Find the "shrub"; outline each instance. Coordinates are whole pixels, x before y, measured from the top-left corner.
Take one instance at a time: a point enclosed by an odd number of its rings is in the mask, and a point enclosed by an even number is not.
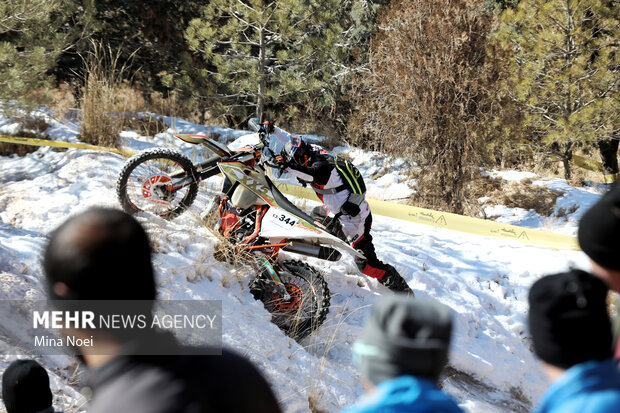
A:
[[[403,0],[392,2],[380,18],[380,31],[371,44],[368,71],[359,78],[358,86],[353,95],[355,107],[348,133],[354,144],[408,158],[423,168],[424,176],[418,183],[418,191],[436,193],[436,204],[454,212],[462,213],[464,198],[463,190],[467,182],[477,176],[480,166],[490,161],[505,135],[499,128],[496,119],[501,116],[502,98],[496,94],[496,84],[502,75],[501,59],[487,48],[489,35],[494,26],[494,17],[484,11],[479,2],[471,0]]]

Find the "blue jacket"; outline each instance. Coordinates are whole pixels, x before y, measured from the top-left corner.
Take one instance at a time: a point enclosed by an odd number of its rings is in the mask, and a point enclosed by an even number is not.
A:
[[[539,405],[533,412],[538,413],[615,413],[620,412],[620,373],[614,360],[609,359],[602,361],[590,361],[576,365],[567,370],[562,376],[547,389]]]
[[[402,376],[379,384],[374,392],[358,404],[341,413],[369,413],[373,412],[390,413],[404,412],[411,413],[463,413],[456,403],[447,395],[437,388],[437,386],[430,380],[408,376]]]

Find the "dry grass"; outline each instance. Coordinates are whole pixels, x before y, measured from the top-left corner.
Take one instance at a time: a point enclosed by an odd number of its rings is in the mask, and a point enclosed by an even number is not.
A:
[[[304,348],[305,351],[314,356],[317,360],[313,365],[307,378],[308,383],[305,388],[310,411],[318,413],[330,411],[324,407],[322,402],[324,390],[324,383],[325,375],[328,371],[330,354],[336,345],[342,344],[342,339],[339,335],[341,328],[346,322],[349,317],[361,310],[367,309],[371,305],[366,305],[350,309],[348,300],[340,307],[330,307],[330,312],[332,315],[329,323],[325,322],[321,328],[307,339],[308,343]]]
[[[569,182],[570,185],[576,187],[583,187],[588,181],[593,182],[604,183],[604,174],[600,172],[596,172],[574,166],[572,170],[572,174],[571,179]],[[583,155],[595,161],[600,161],[600,158],[590,155]],[[559,177],[563,178],[563,172]]]
[[[510,208],[521,208],[534,211],[544,217],[550,217],[554,212],[557,199],[563,192],[538,185],[534,185],[530,179],[526,179],[519,182],[501,180],[503,179],[484,176],[480,176],[470,182],[465,191],[465,206],[464,211],[465,215],[478,217],[484,214],[483,209],[485,205],[504,205]],[[442,202],[440,194],[424,193],[419,192],[411,197],[410,203],[420,207],[445,210],[445,206]],[[558,215],[571,213],[570,207],[569,210],[559,211]],[[416,179],[425,179],[422,172]],[[480,198],[486,199],[481,203]]]
[[[120,65],[120,50],[114,51],[100,43],[92,42],[92,49],[83,59],[85,70],[84,85],[81,98],[82,122],[80,132],[80,138],[85,142],[101,146],[114,147],[119,147],[119,134],[123,129],[123,116],[118,115],[127,112],[132,112],[144,106],[144,100],[136,98],[137,94],[128,84],[124,82],[129,68],[127,65]]]
[[[508,408],[511,412],[522,413],[530,411],[532,403],[522,389],[517,387],[512,387],[506,390],[495,388],[484,382],[474,375],[470,373],[460,370],[448,364],[443,371],[439,381],[439,387],[443,388],[445,382],[449,380],[452,386],[464,392],[477,398],[487,395],[487,403],[500,405],[504,408]],[[499,390],[506,394],[510,395],[510,399],[500,400],[495,399]]]
[[[182,97],[175,91],[171,91],[165,95],[160,92],[153,92],[147,95],[146,99],[148,111],[173,118],[182,118],[190,122],[202,124],[226,124],[220,119],[212,117],[208,111],[203,111],[195,107],[190,106],[189,100]]]
[[[576,204],[566,209],[564,208],[559,208],[555,216],[558,218],[563,218],[575,212],[579,209],[579,205],[576,205]]]
[[[55,89],[50,92],[51,100],[50,107],[53,111],[54,117],[57,121],[62,122],[67,116],[69,112],[76,109],[78,104],[75,94],[75,89],[66,83],[62,83]]]
[[[220,280],[223,287],[228,287],[233,280],[241,284],[243,280],[241,274],[247,269],[252,261],[251,256],[249,252],[233,245],[227,238],[220,234],[217,228],[217,224],[219,220],[219,214],[217,206],[209,212],[206,216],[195,216],[198,223],[208,229],[217,240],[213,252],[213,256],[217,261],[229,263],[235,270],[226,273]]]
[[[563,163],[555,157],[546,152],[532,152],[524,162],[527,162],[527,168],[538,175],[545,176],[551,176],[564,179],[564,170]],[[582,187],[588,182],[593,182],[604,183],[604,176],[602,172],[597,172],[579,167],[573,163],[571,170],[571,178],[568,183],[572,186],[577,187]],[[587,153],[580,151],[576,151],[575,155],[579,155],[596,162],[600,162],[600,156],[596,150]]]
[[[324,409],[320,406],[320,401],[321,395],[316,393],[313,393],[308,396],[308,405],[310,412],[315,413],[328,413],[328,410]]]
[[[561,191],[555,190],[540,186],[524,183],[518,183],[510,182],[503,190],[498,203],[506,206],[510,208],[522,208],[528,210],[535,210],[539,215],[547,217],[553,213],[557,198],[563,194]]]
[[[150,115],[140,116],[134,113],[130,113],[123,116],[123,120],[124,128],[135,131],[137,133],[142,136],[153,136],[167,130],[169,127],[156,117]]]
[[[310,343],[306,348],[307,352],[318,358],[318,362],[314,365],[308,378],[309,382],[307,386],[307,392],[308,406],[311,412],[316,413],[323,413],[328,411],[321,406],[323,394],[323,390],[321,385],[328,361],[329,354],[335,344],[338,331],[340,327],[346,319],[345,313],[340,313],[338,321],[333,329],[332,333],[328,335],[326,339],[322,341],[321,337],[324,336],[315,333],[310,336]]]

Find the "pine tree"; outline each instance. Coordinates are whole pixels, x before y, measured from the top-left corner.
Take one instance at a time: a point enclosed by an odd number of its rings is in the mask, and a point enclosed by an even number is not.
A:
[[[202,17],[192,20],[186,32],[186,37],[192,49],[200,54],[209,67],[204,76],[217,84],[214,92],[220,100],[222,109],[240,117],[249,115],[248,107],[254,108],[255,115],[261,117],[266,111],[273,117],[276,106],[299,105],[319,96],[323,105],[329,105],[333,96],[329,89],[335,77],[345,70],[340,64],[343,50],[337,43],[342,30],[339,24],[340,6],[338,0],[282,0],[269,2],[262,0],[213,0],[203,9]],[[284,117],[284,113],[278,113],[280,120]]]
[[[512,48],[513,98],[524,106],[526,113],[524,123],[539,141],[559,154],[563,161],[566,179],[571,179],[571,159],[575,149],[592,147],[617,138],[620,122],[618,101],[620,57],[618,42],[620,35],[619,8],[615,0],[521,0],[517,8],[506,10],[502,16],[504,26],[497,37],[503,45]]]
[[[70,48],[75,41],[86,32],[89,3],[80,6],[74,0],[3,0],[0,4],[0,99],[5,103],[13,98],[24,103],[29,93],[50,85],[51,78],[50,74],[62,52]],[[83,23],[76,29],[78,20]]]
[[[184,38],[184,32],[190,20],[196,17],[205,1],[201,0],[155,0],[147,1],[107,0],[94,2],[92,17],[95,22],[95,28],[90,33],[93,40],[111,50],[118,55],[117,66],[135,69],[126,71],[132,87],[143,91],[145,98],[149,99],[154,91],[166,96],[173,94],[179,98],[183,107],[176,107],[172,110],[176,116],[180,114],[175,110],[183,110],[183,115],[190,116],[186,108],[197,109],[197,101],[191,97],[193,93],[209,86],[199,77],[198,70],[201,66],[196,59],[192,60],[190,51]],[[92,42],[80,42],[74,49],[62,55],[57,74],[65,80],[72,80],[77,72],[81,75],[79,80],[81,84],[85,76],[84,72],[83,57],[92,52]]]

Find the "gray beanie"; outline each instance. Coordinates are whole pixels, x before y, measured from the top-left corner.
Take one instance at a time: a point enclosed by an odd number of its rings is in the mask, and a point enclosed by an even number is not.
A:
[[[598,202],[589,209],[583,216],[580,221],[578,231],[578,239],[581,249],[594,261],[601,266],[613,270],[620,271],[620,187],[616,187],[600,198]]]
[[[441,372],[447,363],[452,327],[452,316],[450,308],[435,301],[395,294],[380,298],[373,307],[370,317],[353,349],[355,360],[366,379],[375,384],[401,376],[408,375],[427,378],[436,382]]]

